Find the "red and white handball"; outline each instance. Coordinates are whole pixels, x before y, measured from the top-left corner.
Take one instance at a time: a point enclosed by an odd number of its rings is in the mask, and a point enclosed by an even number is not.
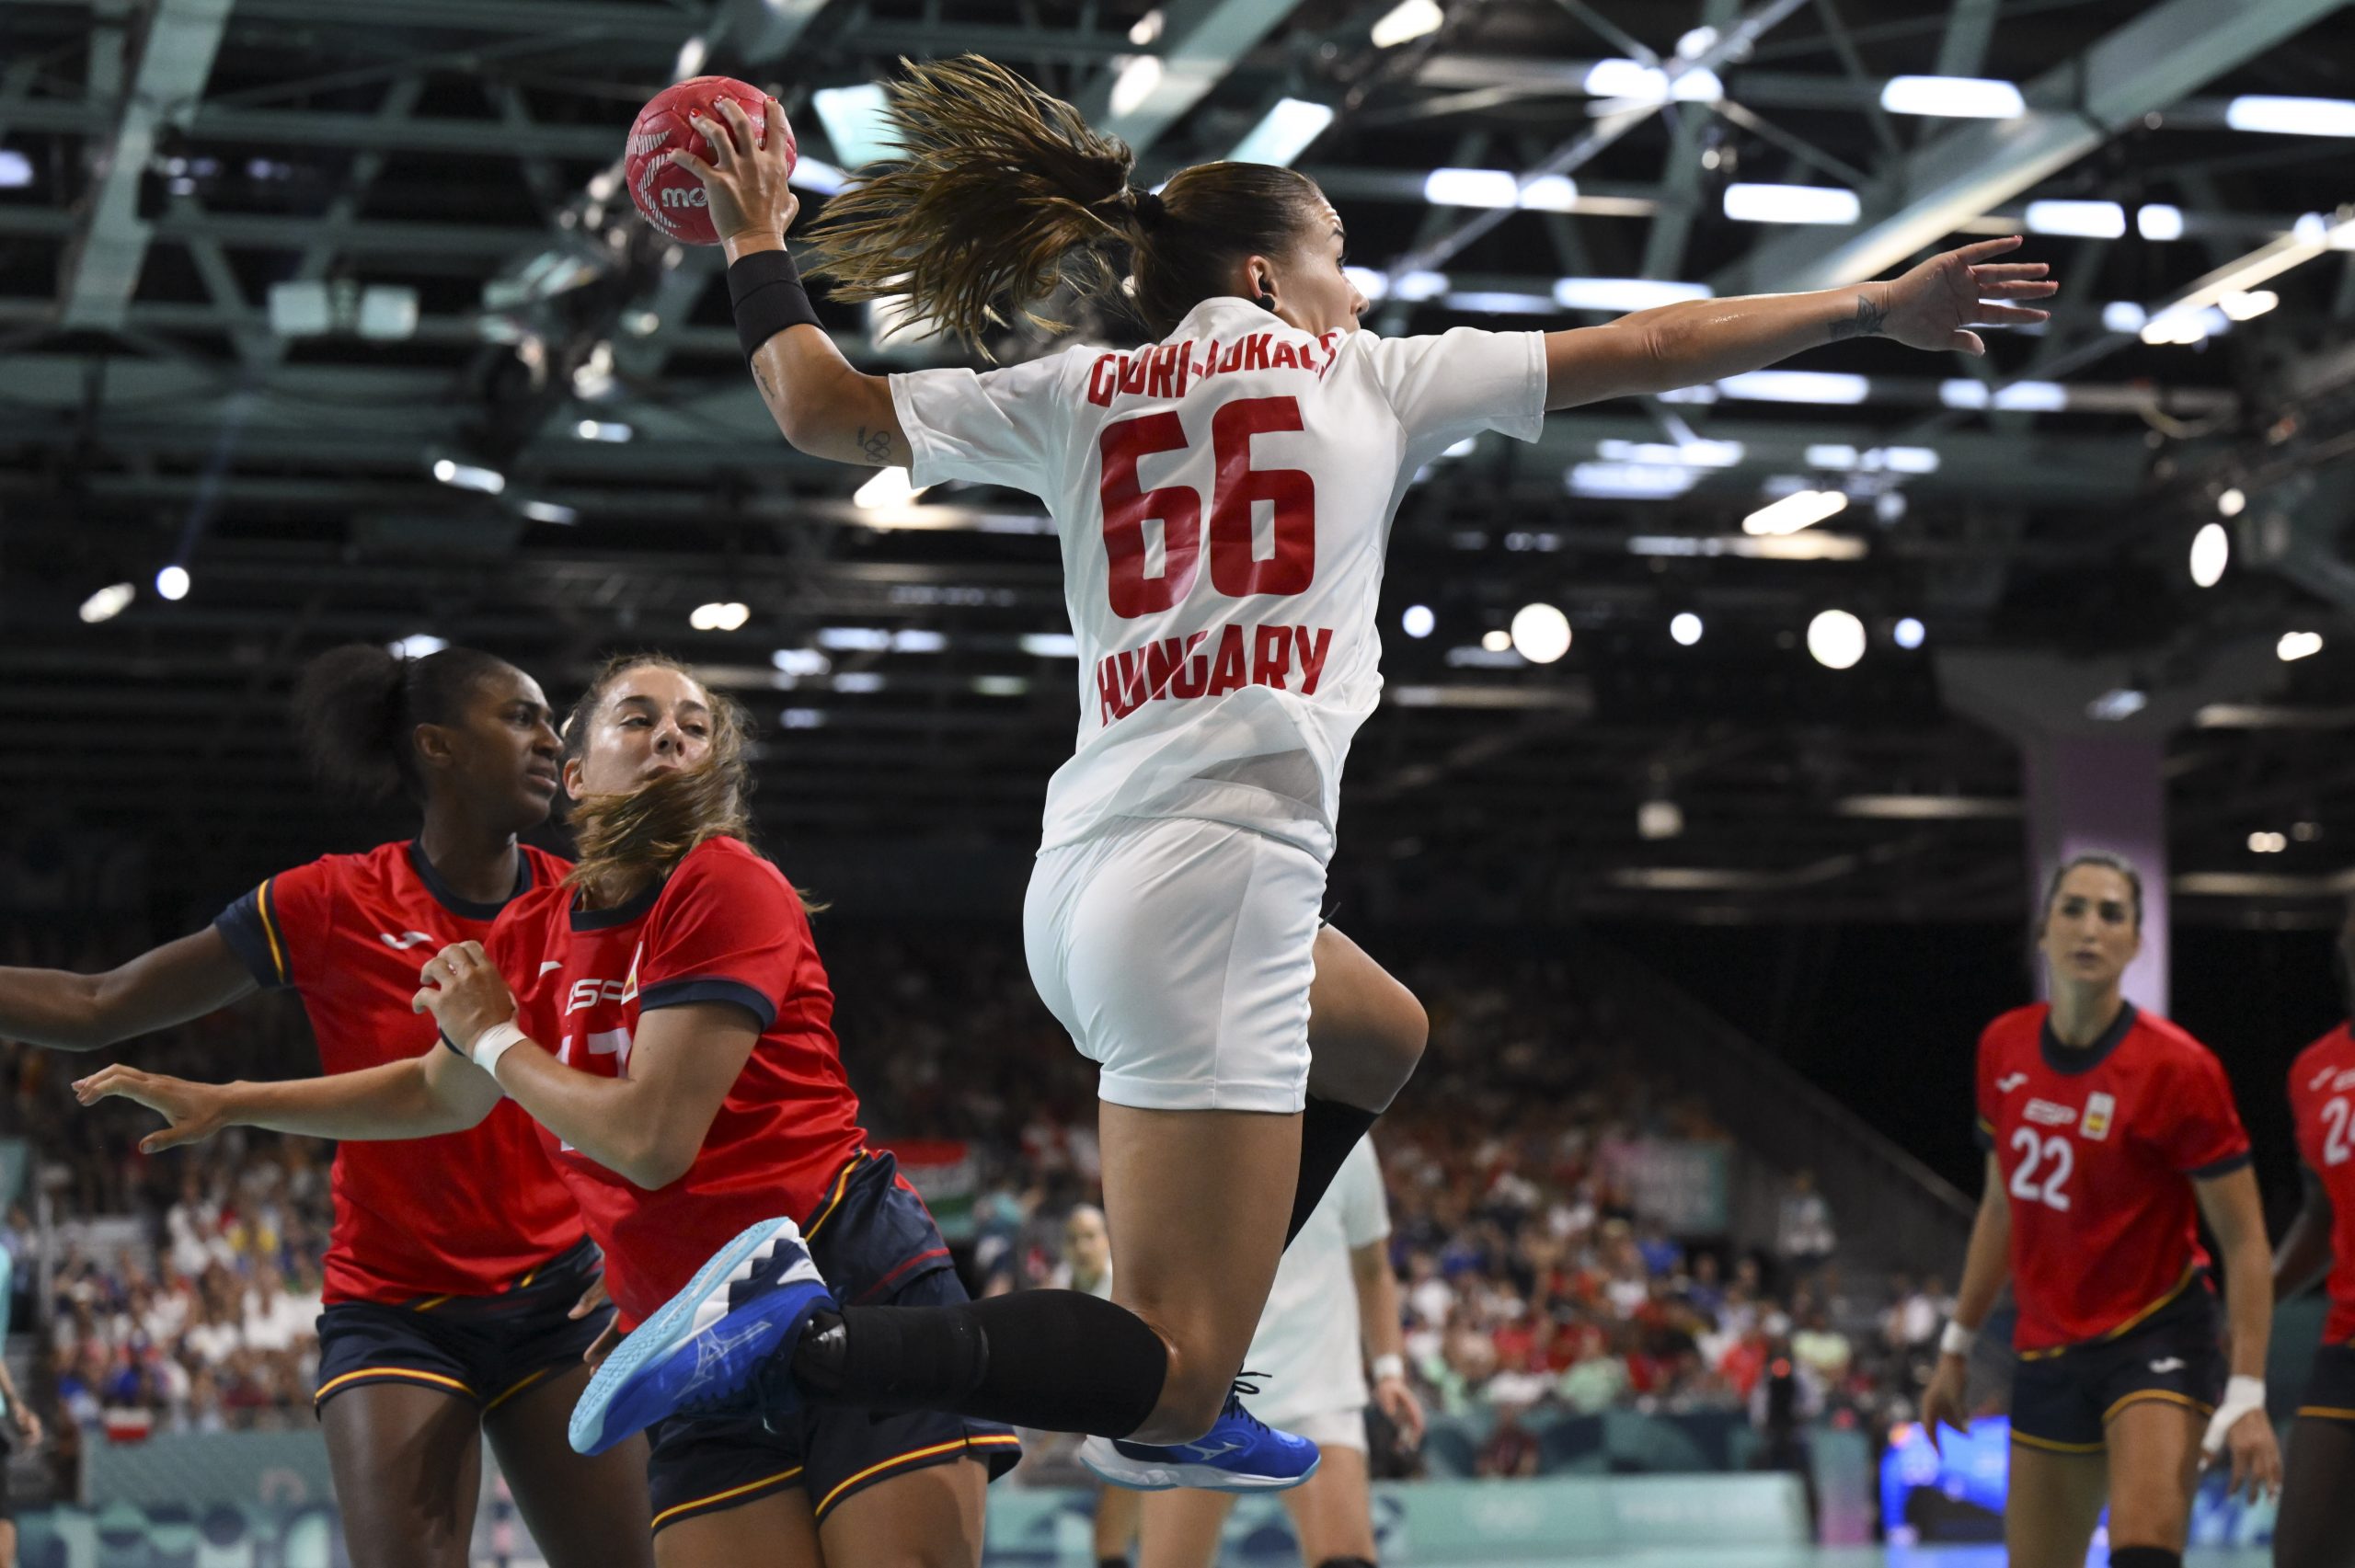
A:
[[[719,241],[707,209],[707,193],[695,171],[668,163],[666,154],[684,149],[708,162],[713,158],[710,144],[691,121],[695,115],[727,125],[718,110],[722,100],[734,100],[750,119],[756,144],[764,143],[766,94],[742,81],[707,74],[679,82],[654,97],[637,116],[626,144],[625,176],[633,200],[645,219],[666,237],[684,244],[713,245]],[[796,160],[798,150],[789,125],[785,132],[788,170]]]

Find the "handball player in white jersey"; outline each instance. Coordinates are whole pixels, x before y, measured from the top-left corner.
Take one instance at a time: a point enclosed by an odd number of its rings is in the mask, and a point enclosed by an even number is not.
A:
[[[1366,1406],[1379,1402],[1405,1448],[1419,1444],[1425,1414],[1406,1379],[1398,1292],[1388,1257],[1389,1219],[1382,1176],[1371,1139],[1353,1149],[1327,1194],[1285,1253],[1245,1365],[1263,1394],[1254,1401],[1263,1420],[1317,1443],[1323,1459],[1313,1479],[1284,1494],[1305,1568],[1373,1568],[1375,1546],[1371,1506]],[[1213,1491],[1175,1490],[1149,1494],[1143,1500],[1138,1568],[1213,1568],[1233,1495]],[[1371,1392],[1365,1370],[1370,1360],[1374,1375]]]
[[[701,176],[729,257],[731,306],[756,383],[787,441],[808,454],[910,469],[918,486],[964,480],[1030,491],[1054,517],[1080,657],[1075,753],[1052,779],[1024,928],[1040,994],[1100,1070],[1104,1206],[1120,1251],[1113,1301],[1045,1289],[923,1311],[813,1299],[803,1273],[741,1275],[743,1259],[786,1257],[789,1218],[743,1241],[610,1359],[581,1409],[611,1431],[710,1398],[936,1409],[1090,1436],[1083,1458],[1103,1478],[1136,1487],[1283,1488],[1314,1470],[1315,1445],[1260,1426],[1231,1392],[1285,1244],[1412,1067],[1382,1051],[1309,1051],[1312,986],[1346,1007],[1351,990],[1318,984],[1318,914],[1350,740],[1379,699],[1377,607],[1389,522],[1418,469],[1454,442],[1486,429],[1534,441],[1546,410],[1715,381],[1845,337],[1882,336],[1922,349],[1985,351],[1970,325],[2039,322],[2047,313],[2005,302],[2051,294],[2044,266],[1991,264],[2016,237],[1942,254],[1896,279],[1809,293],[1677,303],[1593,328],[1384,338],[1357,328],[1366,302],[1344,274],[1345,223],[1312,180],[1285,167],[1225,162],[1178,171],[1156,194],[1133,186],[1131,150],[1007,71],[974,58],[913,65],[888,92],[897,156],[833,200],[815,243],[838,300],[895,296],[970,344],[1062,285],[1134,309],[1151,340],[1127,351],[1079,347],[983,374],[951,368],[876,377],[852,368],[819,325],[784,244],[795,215],[779,106],[756,126],[732,103],[698,123],[710,155],[667,155]]]

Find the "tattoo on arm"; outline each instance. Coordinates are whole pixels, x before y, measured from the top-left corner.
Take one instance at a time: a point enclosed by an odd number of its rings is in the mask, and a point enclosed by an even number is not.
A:
[[[892,457],[892,441],[889,430],[882,429],[870,429],[862,425],[858,428],[855,441],[867,461],[877,466],[889,466]]]
[[[764,401],[773,401],[775,395],[775,391],[766,372],[756,359],[751,364],[752,372]]]
[[[1883,331],[1887,314],[1886,308],[1875,303],[1870,296],[1859,292],[1855,315],[1837,320],[1832,324],[1830,340],[1836,341],[1851,338],[1878,336]]]

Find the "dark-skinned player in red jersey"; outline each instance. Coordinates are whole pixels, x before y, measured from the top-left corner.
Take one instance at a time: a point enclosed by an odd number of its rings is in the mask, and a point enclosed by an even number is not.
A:
[[[422,1143],[341,1143],[333,1164],[334,1227],[327,1256],[317,1394],[350,1562],[358,1568],[464,1568],[478,1501],[481,1436],[488,1436],[531,1532],[553,1568],[631,1568],[650,1563],[641,1449],[583,1459],[566,1441],[568,1414],[588,1374],[581,1356],[611,1313],[594,1300],[599,1255],[526,1115],[504,1105],[477,1127]],[[94,1049],[194,1018],[260,990],[293,989],[303,1000],[327,1073],[360,1073],[415,1055],[419,1027],[411,1007],[418,965],[446,944],[482,936],[514,896],[561,882],[569,864],[516,841],[546,819],[557,785],[559,746],[538,683],[497,657],[454,647],[411,661],[358,644],[321,655],[302,677],[295,709],[311,759],[328,783],[365,797],[407,793],[423,810],[419,835],[362,854],[331,855],[268,878],[207,927],[96,976],[0,967],[0,1035],[64,1049]]]
[[[2304,1185],[2304,1202],[2276,1253],[2273,1280],[2278,1299],[2299,1294],[2326,1275],[2330,1306],[2307,1383],[2297,1402],[2274,1541],[2275,1568],[2355,1568],[2355,1528],[2350,1528],[2347,1499],[2355,1487],[2355,1036],[2344,1022],[2303,1050],[2292,1067],[2287,1082]],[[2355,1012],[2355,902],[2350,902],[2337,944],[2339,979],[2351,1013]]]
[[[615,660],[590,685],[567,724],[565,771],[580,863],[568,883],[523,891],[486,940],[408,956],[413,1000],[436,1017],[409,1021],[407,1059],[384,1072],[277,1084],[209,1087],[112,1066],[76,1085],[85,1101],[117,1093],[164,1112],[175,1144],[239,1122],[377,1139],[418,1139],[520,1108],[529,1114],[606,1257],[619,1329],[635,1330],[732,1237],[782,1209],[791,1211],[829,1283],[850,1299],[930,1311],[966,1299],[937,1228],[889,1155],[869,1150],[831,1024],[832,995],[803,906],[782,873],[746,844],[749,735],[739,711],[671,660],[640,655]],[[975,1567],[981,1555],[985,1483],[1019,1457],[1015,1434],[999,1424],[925,1412],[890,1414],[839,1405],[807,1408],[770,1424],[751,1409],[679,1413],[652,1425],[647,1466],[656,1561],[664,1568]],[[764,1289],[787,1265],[766,1255],[747,1258],[737,1282]]]
[[[2053,1000],[2002,1014],[1982,1035],[1977,1062],[1978,1126],[1990,1154],[1958,1301],[1922,1411],[1927,1432],[1965,1425],[1965,1367],[1971,1342],[2008,1275],[2018,1308],[2005,1540],[2013,1568],[2080,1568],[2107,1501],[2112,1568],[2179,1568],[2201,1461],[2229,1448],[2234,1489],[2275,1490],[2280,1465],[2262,1390],[2272,1300],[2266,1230],[2245,1135],[2221,1064],[2183,1029],[2124,1001],[2121,978],[2142,945],[2140,876],[2118,856],[2089,853],[2064,864],[2048,887],[2038,935]],[[2230,1312],[2230,1377],[2218,1341],[2217,1310],[2196,1224],[2203,1214],[2221,1244]]]

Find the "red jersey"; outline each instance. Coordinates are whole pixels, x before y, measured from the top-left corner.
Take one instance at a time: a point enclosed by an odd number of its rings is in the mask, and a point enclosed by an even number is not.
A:
[[[2332,1305],[2323,1333],[2324,1343],[2338,1344],[2355,1340],[2355,1039],[2344,1023],[2306,1048],[2295,1060],[2289,1077],[2289,1093],[2300,1157],[2329,1197],[2333,1209],[2333,1264],[2327,1285]]]
[[[2054,1349],[2120,1333],[2180,1293],[2209,1262],[2198,1241],[2194,1179],[2223,1174],[2249,1162],[2249,1148],[2222,1066],[2208,1049],[2174,1024],[2128,1006],[2096,1042],[2083,1049],[2063,1047],[2049,1031],[2049,1004],[2036,1004],[1998,1016],[1983,1032],[1978,1049],[1977,1094],[1980,1137],[1993,1150],[2011,1201],[2010,1265],[2018,1313],[2014,1346],[2022,1353]]]
[[[540,887],[517,898],[499,921],[488,951],[519,997],[519,1025],[569,1068],[609,1077],[624,1077],[643,1013],[693,1002],[729,1001],[752,1015],[763,1030],[684,1176],[651,1192],[542,1133],[607,1260],[607,1281],[625,1329],[633,1328],[683,1286],[711,1255],[753,1222],[783,1215],[807,1221],[867,1142],[831,1024],[833,996],[798,898],[778,869],[738,840],[718,837],[693,849],[661,885],[615,910],[578,910],[570,888]]]
[[[341,1142],[331,1168],[335,1221],[326,1262],[324,1300],[400,1303],[424,1297],[493,1294],[581,1241],[585,1226],[542,1150],[534,1123],[519,1107],[503,1104],[473,1129],[415,1140]],[[265,990],[293,988],[304,1001],[326,1073],[340,1073],[416,1057],[433,1044],[432,1023],[411,1011],[421,965],[451,942],[486,939],[503,904],[473,903],[453,894],[413,842],[394,842],[362,854],[330,855],[270,877],[224,912],[215,924]],[[569,873],[569,863],[527,845],[522,849],[517,893],[556,884]]]

